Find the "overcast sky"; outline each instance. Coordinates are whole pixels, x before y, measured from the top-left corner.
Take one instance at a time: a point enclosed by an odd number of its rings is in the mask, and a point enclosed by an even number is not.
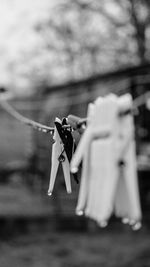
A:
[[[55,56],[59,57],[60,60],[60,55],[55,55],[53,49],[50,54],[50,50],[48,55],[43,51],[43,43],[44,41],[41,36],[38,32],[34,30],[34,26],[50,17],[51,15],[58,20],[58,16],[55,16],[55,5],[62,2],[66,0],[0,0],[0,54],[1,58],[0,63],[0,86],[4,85],[9,86],[9,81],[12,86],[16,87],[16,83],[20,89],[28,87],[31,88],[30,79],[25,78],[24,73],[31,73],[31,69],[38,67],[41,71],[45,71],[44,66],[45,62],[47,64],[48,56],[49,56],[52,67],[46,65],[47,71],[51,72],[51,75],[53,75],[60,78],[60,82],[62,82],[64,77],[68,76],[68,71],[66,75],[66,70],[59,64],[55,64]],[[107,34],[106,24],[106,20],[102,17],[98,16],[98,20],[92,20],[94,24],[89,24],[88,30],[92,29],[93,27],[96,31],[97,26],[100,33],[106,37],[109,32]],[[112,4],[113,0],[107,0],[106,2],[103,0],[106,7],[107,12],[119,18],[120,10]],[[48,72],[47,76],[51,78]],[[77,16],[74,17],[77,19]]]
[[[38,21],[43,20],[46,16],[50,16],[50,12],[59,0],[51,1],[53,0],[0,0],[0,54],[1,58],[0,65],[1,79],[0,77],[1,82],[5,81],[8,77],[7,76],[7,71],[8,57],[10,61],[17,60],[17,56],[18,58],[23,50],[25,52],[33,48],[35,44],[38,43],[38,36],[33,35],[33,25],[37,23]]]

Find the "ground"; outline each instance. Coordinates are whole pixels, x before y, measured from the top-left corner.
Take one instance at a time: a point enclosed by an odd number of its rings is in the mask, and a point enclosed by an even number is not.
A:
[[[82,266],[91,267],[97,267],[101,266],[106,267],[125,267],[129,266],[136,267],[146,267],[150,266],[150,232],[144,228],[138,232],[133,232],[126,227],[119,230],[113,230],[107,229],[94,232],[71,232],[49,231],[42,230],[29,233],[25,235],[21,234],[16,237],[13,237],[8,240],[0,240],[0,266],[3,267],[50,267],[48,266],[57,267],[78,267]]]

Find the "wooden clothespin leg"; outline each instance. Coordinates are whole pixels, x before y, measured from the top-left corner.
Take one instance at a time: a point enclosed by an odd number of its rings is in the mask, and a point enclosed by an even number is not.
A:
[[[116,172],[115,159],[115,137],[116,127],[117,105],[117,97],[111,94],[104,98],[102,102],[98,107],[95,114],[96,118],[97,124],[95,122],[95,130],[99,125],[100,130],[100,134],[105,129],[106,129],[106,133],[103,137],[103,135],[99,134],[98,139],[93,140],[92,145],[91,161],[92,167],[93,188],[95,187],[93,195],[95,196],[93,208],[94,212],[94,218],[100,227],[104,227],[107,226],[108,221],[113,211],[113,205],[116,188],[117,179],[118,179]]]
[[[128,195],[130,206],[129,212],[130,210],[129,217],[129,224],[132,226],[133,230],[138,230],[141,226],[141,218],[142,218],[140,202],[139,191],[138,185],[137,170],[137,165],[135,151],[135,142],[136,141],[132,140],[130,146],[126,155],[126,163],[124,173]]]
[[[59,163],[60,163],[58,159],[60,155],[61,151],[59,136],[57,131],[56,126],[54,130],[54,135],[53,137],[54,143],[52,147],[51,164],[51,169],[50,180],[49,184],[48,195],[52,195],[53,190],[55,182],[58,169]]]
[[[61,163],[63,169],[66,187],[68,193],[71,193],[72,190],[71,189],[70,170],[70,165],[64,148],[64,144],[60,136],[60,130],[62,126],[62,123],[60,119],[56,118],[55,122],[54,137],[53,135],[54,143],[52,149],[51,168],[50,181],[49,186],[48,195],[51,195],[53,191],[54,185],[56,178],[57,173],[59,164]]]
[[[89,188],[90,166],[90,153],[89,148],[90,150],[88,143],[90,135],[90,133],[87,128],[81,138],[80,144],[79,144],[71,162],[71,170],[76,172],[80,163],[81,160],[81,158],[83,162],[82,167],[82,176],[81,180],[80,185],[78,200],[76,210],[76,214],[78,215],[82,215],[84,214],[87,203],[88,192]],[[92,114],[93,108],[93,104],[89,104],[88,109],[87,115],[88,119],[88,123],[90,121],[90,117]]]
[[[99,119],[99,111],[98,111],[101,106],[103,102],[103,100],[100,96],[91,107],[91,112],[90,110],[89,115],[90,115],[88,121],[90,122],[89,126],[91,129],[91,138],[90,143],[88,147],[88,166],[89,170],[88,172],[90,177],[89,178],[88,192],[87,203],[85,211],[85,215],[90,218],[96,220],[97,213],[96,211],[96,207],[95,205],[97,197],[96,192],[97,184],[98,180],[97,182],[96,170],[95,172],[95,175],[93,177],[93,168],[96,167],[96,168],[98,167],[94,165],[98,162],[98,159],[99,155],[95,152],[97,151],[93,149],[94,143],[96,144],[96,150],[99,146],[99,145],[97,141],[93,139],[95,139],[95,133],[98,129],[98,136],[96,133],[96,140],[100,133],[99,130],[100,130]],[[100,193],[100,188],[98,193],[99,195]],[[93,158],[94,156],[94,160]]]
[[[118,119],[118,124],[120,131],[118,137],[118,141],[120,144],[120,154],[118,159],[124,163],[120,170],[120,177],[117,190],[115,202],[115,213],[117,216],[122,218],[123,223],[128,223],[132,225],[133,230],[138,230],[141,226],[141,216],[142,218],[141,211],[139,193],[137,177],[137,170],[136,153],[134,135],[134,126],[133,117],[131,113],[125,113]],[[120,98],[118,104],[121,111],[132,109],[132,98],[130,94],[126,94]]]

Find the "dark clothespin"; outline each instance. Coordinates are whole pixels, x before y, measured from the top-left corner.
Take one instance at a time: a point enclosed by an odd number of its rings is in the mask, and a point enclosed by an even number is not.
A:
[[[66,153],[69,163],[71,162],[72,156],[75,150],[75,143],[73,138],[71,132],[72,127],[69,128],[64,126],[68,126],[69,123],[68,123],[66,118],[63,118],[62,121],[62,125],[59,123],[55,121],[55,124],[58,132],[63,143],[64,147],[64,149]],[[77,176],[77,174],[74,174],[73,176],[75,181],[78,183],[79,183]]]
[[[74,142],[71,132],[71,130],[67,128],[63,127],[64,126],[68,125],[67,122],[66,118],[64,118],[63,117],[61,125],[59,122],[55,121],[55,125],[59,134],[60,137],[64,146],[64,149],[67,155],[68,160],[70,163],[72,156],[73,152]]]

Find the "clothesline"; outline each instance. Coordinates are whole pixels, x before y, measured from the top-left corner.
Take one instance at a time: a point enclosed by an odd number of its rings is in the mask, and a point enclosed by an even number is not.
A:
[[[22,115],[8,103],[8,100],[12,100],[13,99],[13,95],[10,93],[4,93],[6,94],[2,94],[0,98],[0,104],[5,111],[13,117],[25,125],[33,127],[33,129],[36,129],[45,133],[53,133],[54,131],[54,127],[50,127],[46,125],[40,123],[30,119]],[[85,102],[90,101],[90,99],[89,94],[88,94],[85,92],[80,95],[80,98],[76,96],[72,96],[70,97],[66,96],[63,98],[67,99],[67,102],[70,102],[70,98],[73,98],[73,103],[70,104],[73,105],[77,105]],[[64,101],[60,101],[63,102],[59,104],[59,106],[56,105],[55,107],[63,107],[71,105],[68,103],[64,103]],[[66,128],[66,126],[62,126],[65,128]],[[68,127],[70,127],[69,125]]]
[[[4,110],[8,113],[13,117],[22,123],[28,126],[30,126],[36,129],[45,133],[51,133],[51,135],[54,131],[54,127],[50,127],[46,125],[40,123],[30,119],[22,115],[11,106],[7,101],[7,99],[11,99],[12,97],[12,95],[7,95],[9,96],[5,98],[5,97],[1,99],[0,104]],[[139,96],[135,99],[134,98],[133,104],[133,108],[134,110],[138,109],[141,105],[145,104],[148,98],[150,98],[150,92],[147,92]],[[86,118],[84,119],[79,120],[78,125],[80,126],[85,123],[87,119]]]
[[[33,127],[34,129],[38,129],[40,131],[47,133],[53,133],[54,129],[53,127],[49,127],[45,125],[32,120],[25,117],[15,110],[7,101],[2,101],[4,102],[0,102],[0,103],[4,110],[8,112],[9,114],[22,123],[29,126]]]

